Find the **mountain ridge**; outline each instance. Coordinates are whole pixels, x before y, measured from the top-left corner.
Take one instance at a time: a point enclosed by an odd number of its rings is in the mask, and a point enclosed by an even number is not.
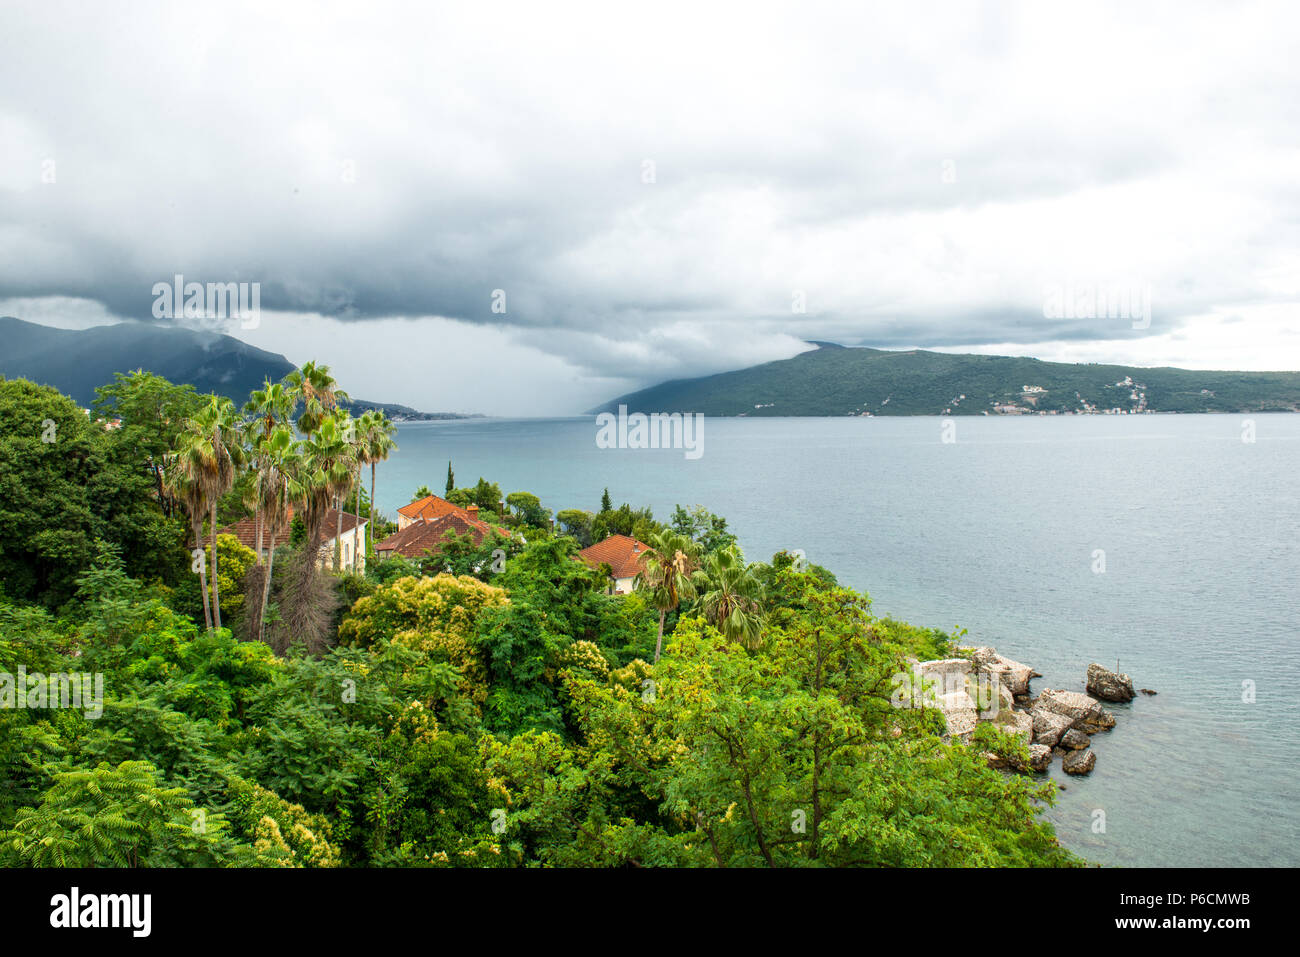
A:
[[[619,397],[590,410],[587,414],[615,411],[625,405],[629,412],[696,412],[718,416],[769,416],[1079,414],[1300,411],[1300,372],[1248,372],[1052,362],[1026,357],[939,353],[922,350],[891,351],[811,341],[817,348],[789,358],[703,377],[670,380]]]
[[[0,317],[0,376],[27,379],[56,388],[87,408],[95,400],[94,388],[110,383],[115,373],[143,368],[175,383],[193,385],[198,392],[222,395],[241,405],[267,379],[277,381],[296,367],[285,356],[260,349],[226,334],[131,320],[79,330],[53,328],[10,316]],[[425,413],[400,404],[353,399],[344,405],[350,410],[380,409],[396,420],[454,419],[472,417],[455,413]]]

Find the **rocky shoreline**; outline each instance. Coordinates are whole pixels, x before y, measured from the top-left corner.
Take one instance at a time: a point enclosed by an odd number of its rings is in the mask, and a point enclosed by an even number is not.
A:
[[[986,752],[991,767],[1012,771],[1042,773],[1048,771],[1053,757],[1061,757],[1063,771],[1072,775],[1087,775],[1096,767],[1096,756],[1091,747],[1091,736],[1114,727],[1116,718],[1101,702],[1127,702],[1136,697],[1132,680],[1127,674],[1113,672],[1094,662],[1088,666],[1085,682],[1086,693],[1048,688],[1034,695],[1029,687],[1033,678],[1042,676],[1029,666],[1005,657],[990,647],[958,648],[970,657],[913,662],[922,688],[934,691],[929,700],[944,714],[948,736],[968,742],[979,724],[987,722],[1019,738],[1028,748],[1028,761]]]

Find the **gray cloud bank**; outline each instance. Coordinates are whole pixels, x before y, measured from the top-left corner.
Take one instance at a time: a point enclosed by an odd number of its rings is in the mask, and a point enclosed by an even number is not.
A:
[[[1300,17],[1295,6],[961,4],[905,5],[510,5],[458,10],[412,4],[88,4],[11,3],[0,45],[0,300],[84,299],[109,316],[148,318],[156,281],[260,281],[263,310],[350,325],[390,319],[450,319],[512,342],[518,363],[531,353],[555,358],[583,387],[568,388],[575,408],[600,389],[707,372],[795,354],[806,337],[885,347],[1006,348],[1068,354],[1071,344],[1131,343],[1133,359],[1210,361],[1235,342],[1238,365],[1299,364],[1293,307],[1300,294],[1300,191],[1294,178],[1300,137],[1300,77],[1291,46]],[[1150,288],[1152,322],[1144,329],[1111,317],[1058,319],[1043,315],[1044,290],[1065,284]]]

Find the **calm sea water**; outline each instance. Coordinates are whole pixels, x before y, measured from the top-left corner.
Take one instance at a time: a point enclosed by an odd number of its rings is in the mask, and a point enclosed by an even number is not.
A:
[[[421,483],[441,492],[450,458],[461,486],[483,476],[509,491],[532,490],[548,507],[597,509],[605,485],[616,503],[650,506],[665,519],[675,504],[702,504],[727,518],[752,561],[795,548],[873,598],[875,612],[947,630],[966,627],[970,643],[989,644],[1044,673],[1034,686],[1081,690],[1089,661],[1119,667],[1159,695],[1116,706],[1117,728],[1093,738],[1098,769],[1088,778],[1068,778],[1054,761],[1052,776],[1067,787],[1050,816],[1063,843],[1096,862],[1114,865],[1300,865],[1300,593],[1300,498],[1300,415],[1254,416],[1256,441],[1244,443],[1242,416],[958,418],[954,444],[942,443],[940,419],[707,419],[703,456],[688,461],[681,451],[599,449],[594,419],[475,420],[401,425],[398,453],[379,469],[379,507],[391,514]]]

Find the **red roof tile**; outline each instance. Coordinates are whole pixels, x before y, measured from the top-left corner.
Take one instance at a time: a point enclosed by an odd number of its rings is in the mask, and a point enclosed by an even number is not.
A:
[[[469,511],[438,496],[431,494],[399,508],[398,512],[411,520],[422,519],[429,521],[449,515],[456,515],[465,519],[474,518]]]
[[[578,556],[593,569],[604,563],[610,566],[612,576],[617,579],[635,577],[644,567],[649,546],[630,536],[614,534],[599,542],[579,551]]]
[[[473,519],[465,518],[455,514],[450,514],[431,520],[419,519],[380,542],[374,547],[383,558],[395,554],[410,558],[421,558],[427,553],[438,554],[449,531],[459,535],[470,534],[476,544],[481,544],[492,531],[508,539],[511,535],[507,530]]]

